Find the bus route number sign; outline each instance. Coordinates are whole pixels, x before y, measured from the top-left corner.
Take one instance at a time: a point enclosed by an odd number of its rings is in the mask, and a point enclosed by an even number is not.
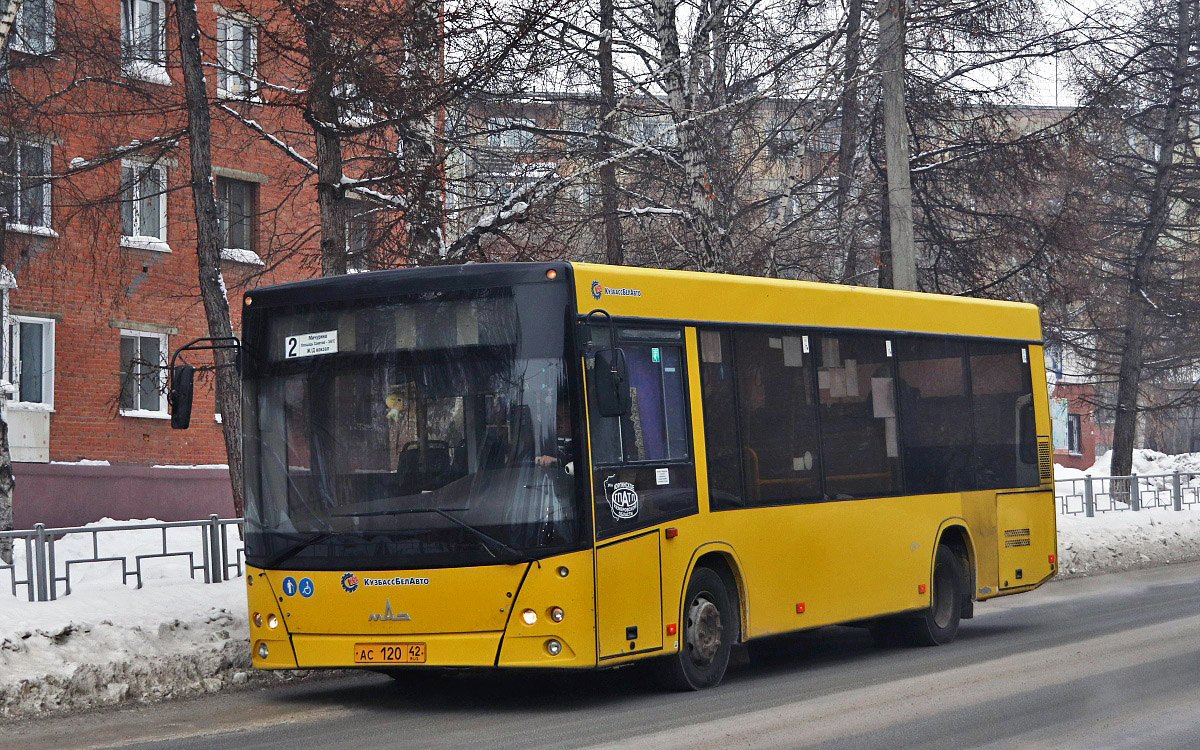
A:
[[[289,336],[285,337],[285,359],[316,356],[338,352],[337,329],[328,331]]]
[[[426,663],[426,647],[424,643],[355,643],[354,648],[354,664],[389,664]]]

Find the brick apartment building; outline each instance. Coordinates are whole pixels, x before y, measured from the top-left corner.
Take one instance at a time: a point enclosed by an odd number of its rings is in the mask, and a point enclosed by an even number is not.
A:
[[[0,134],[4,199],[9,215],[2,260],[19,284],[11,293],[5,377],[16,385],[7,410],[16,483],[14,526],[79,524],[103,517],[181,519],[233,513],[224,448],[210,380],[198,382],[191,430],[172,431],[167,414],[164,365],[175,347],[208,333],[199,297],[187,141],[179,137],[185,124],[174,15],[165,0],[131,0],[102,4],[25,0],[11,39]],[[237,332],[243,290],[310,275],[318,219],[312,181],[280,152],[214,107],[212,155],[224,246],[223,270]],[[221,69],[207,77],[211,93],[250,118],[279,118],[260,103],[253,75],[258,64],[254,21],[211,4],[198,4],[205,59],[219,61]]]

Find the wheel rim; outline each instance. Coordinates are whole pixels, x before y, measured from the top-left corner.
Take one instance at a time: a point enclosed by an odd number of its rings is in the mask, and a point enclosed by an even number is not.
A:
[[[685,641],[692,661],[699,666],[709,666],[716,656],[720,647],[723,629],[719,608],[703,593],[696,596],[688,610]]]
[[[933,617],[934,623],[940,630],[948,627],[953,617],[954,597],[950,594],[954,591],[953,578],[953,573],[949,566],[943,564],[936,566],[933,584]]]

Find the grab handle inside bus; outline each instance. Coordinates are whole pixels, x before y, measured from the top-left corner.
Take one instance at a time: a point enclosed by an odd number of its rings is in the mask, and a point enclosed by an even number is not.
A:
[[[606,417],[619,417],[631,414],[631,400],[626,362],[623,350],[617,348],[596,350],[594,368],[596,403],[601,416]]]

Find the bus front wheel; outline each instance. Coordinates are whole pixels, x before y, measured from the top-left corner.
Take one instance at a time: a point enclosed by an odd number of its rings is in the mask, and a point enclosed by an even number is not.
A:
[[[680,690],[699,690],[715,686],[722,680],[729,662],[733,639],[737,632],[736,613],[727,587],[719,574],[707,567],[698,567],[692,574],[686,591],[679,649],[677,653],[662,661],[662,675],[667,685]]]
[[[966,578],[960,558],[946,545],[938,545],[934,561],[930,607],[920,616],[908,621],[906,631],[907,640],[915,645],[929,646],[946,645],[955,639],[959,625]]]

